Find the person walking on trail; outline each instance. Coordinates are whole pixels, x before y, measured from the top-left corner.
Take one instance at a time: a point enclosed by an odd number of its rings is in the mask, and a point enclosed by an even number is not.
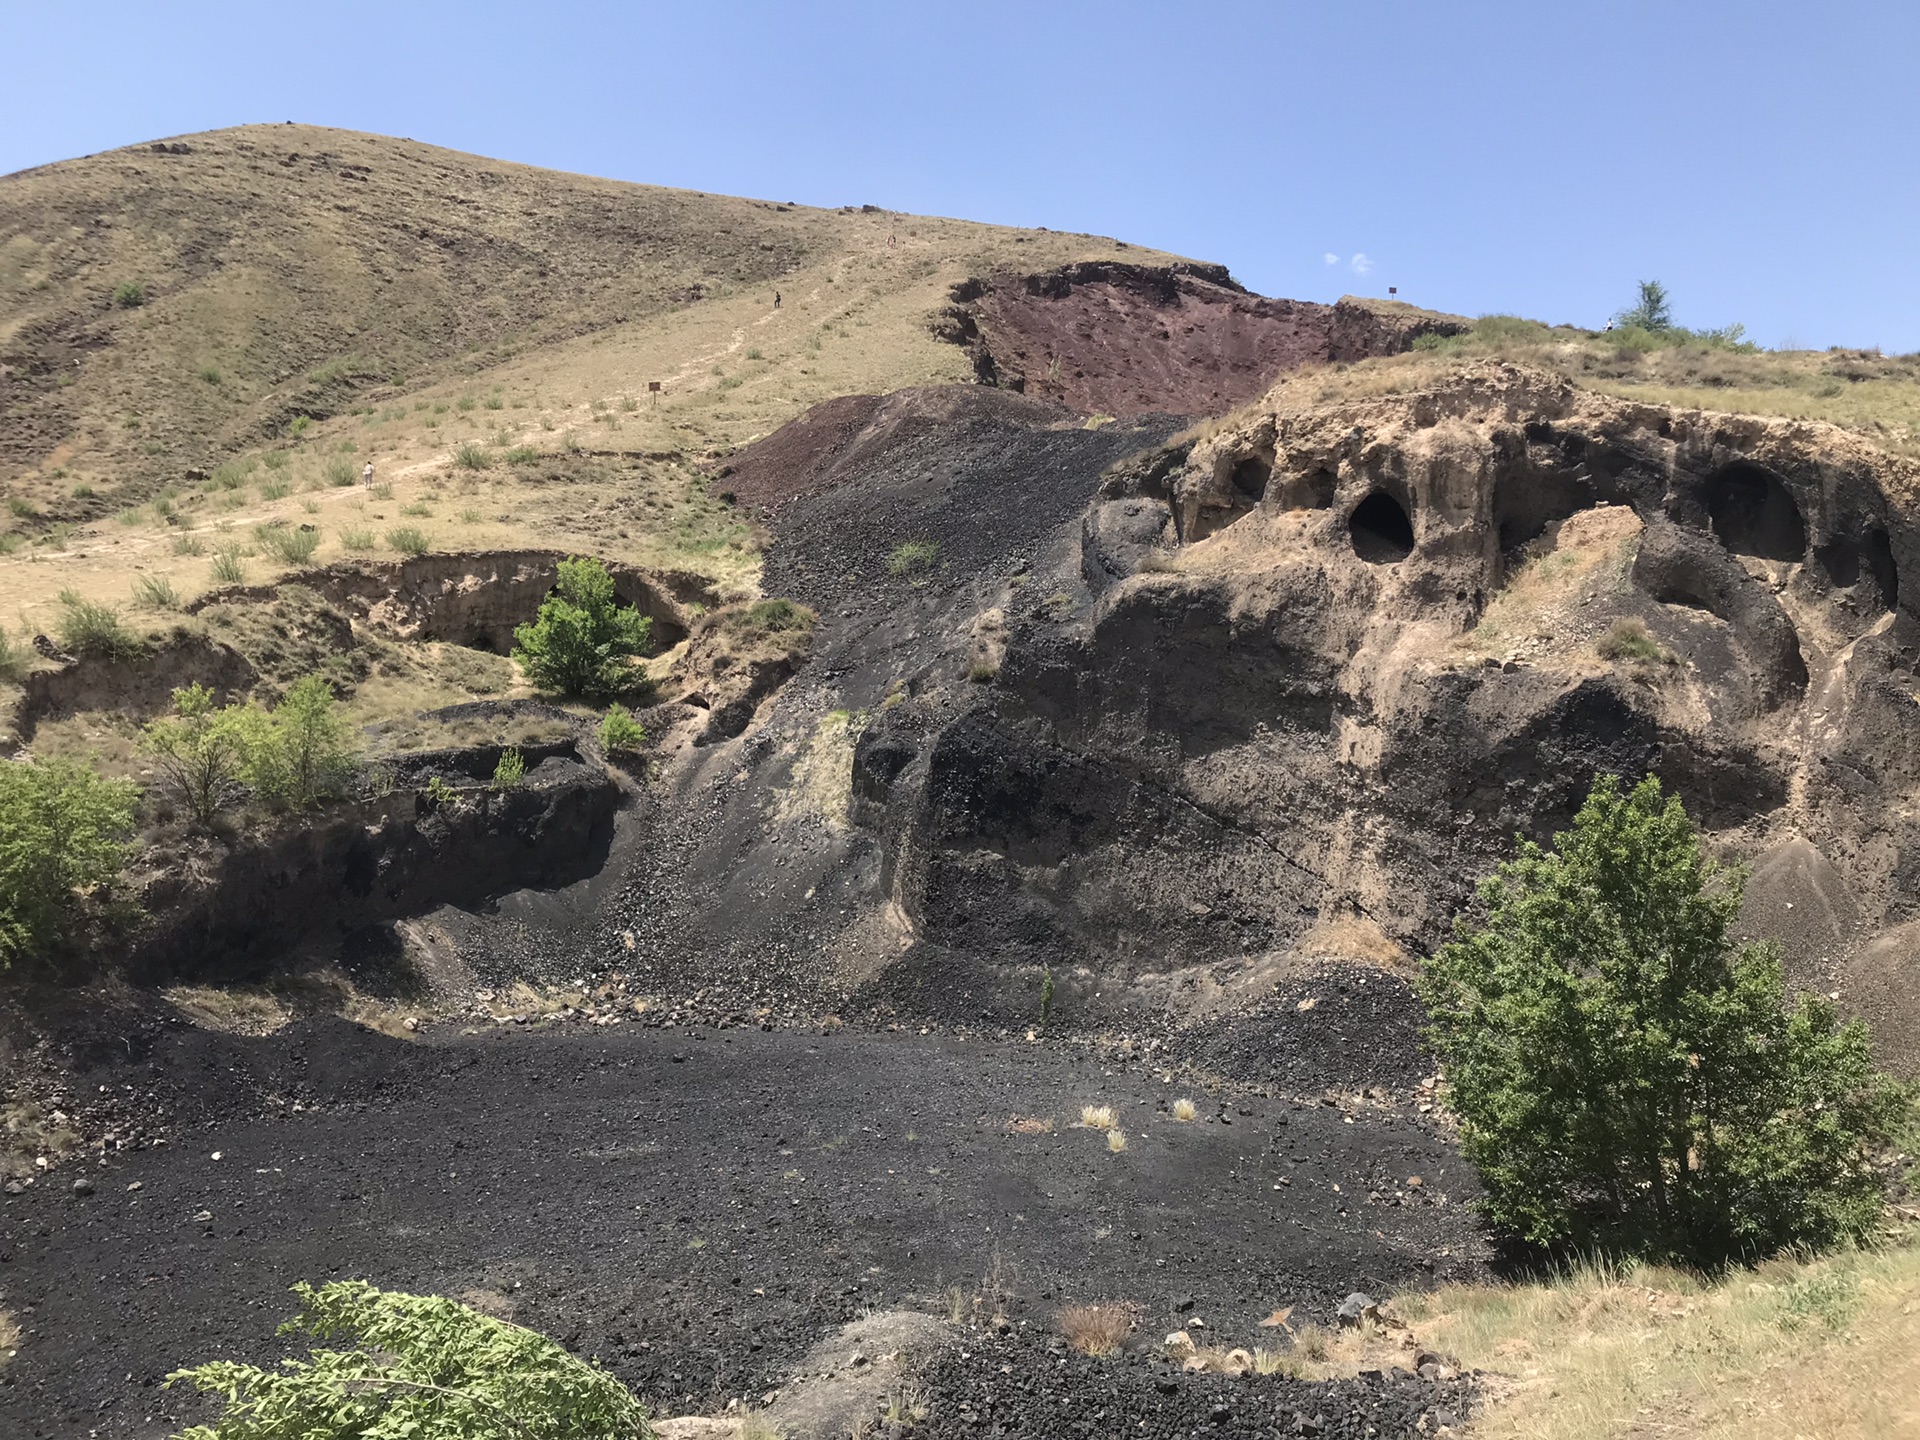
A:
[[[374,467],[371,461],[367,461],[362,473],[363,487],[370,490],[373,484],[374,474]]]

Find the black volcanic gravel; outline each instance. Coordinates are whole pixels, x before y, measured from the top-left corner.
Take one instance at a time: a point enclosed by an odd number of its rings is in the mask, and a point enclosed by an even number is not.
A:
[[[1188,1440],[1192,1437],[1261,1437],[1308,1435],[1373,1440],[1418,1433],[1465,1420],[1473,1402],[1474,1384],[1470,1376],[1434,1382],[1394,1368],[1352,1378],[1310,1382],[1279,1375],[1235,1377],[1210,1373],[1185,1373],[1172,1361],[1146,1350],[1100,1360],[1065,1352],[1065,1346],[1018,1334],[987,1339],[931,1361],[920,1379],[930,1415],[910,1433],[930,1440],[995,1437],[1133,1436],[1156,1440]]]
[[[214,1356],[271,1360],[294,1280],[350,1276],[443,1294],[485,1289],[510,1298],[516,1318],[602,1360],[666,1414],[709,1408],[776,1387],[810,1343],[867,1307],[945,1310],[949,1287],[976,1288],[997,1261],[1012,1290],[1009,1313],[1043,1329],[1062,1303],[1123,1298],[1144,1306],[1146,1328],[1174,1329],[1188,1297],[1219,1337],[1251,1344],[1254,1320],[1281,1303],[1325,1324],[1342,1295],[1482,1274],[1468,1175],[1449,1145],[1408,1112],[1361,1113],[1252,1096],[1202,1095],[1202,1119],[1182,1125],[1160,1108],[1184,1092],[1151,1069],[1066,1048],[883,1034],[587,1026],[551,1032],[508,1029],[408,1044],[340,1022],[312,1022],[258,1041],[178,1027],[137,1047],[102,1045],[76,1055],[76,1091],[158,1097],[167,1143],[67,1165],[0,1203],[0,1299],[26,1330],[20,1353],[0,1374],[0,1435],[159,1437],[194,1415],[196,1401],[156,1387],[169,1368]],[[1085,1103],[1113,1105],[1130,1140],[1124,1154],[1070,1123]],[[1013,1116],[1051,1118],[1052,1134],[1008,1133]]]

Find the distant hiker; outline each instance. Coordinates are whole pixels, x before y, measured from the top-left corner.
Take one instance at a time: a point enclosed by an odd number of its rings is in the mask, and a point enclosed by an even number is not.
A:
[[[774,297],[774,308],[778,309],[781,305],[781,294],[777,290]]]
[[[365,466],[362,473],[363,486],[369,490],[373,487],[374,475],[374,466],[370,460]]]

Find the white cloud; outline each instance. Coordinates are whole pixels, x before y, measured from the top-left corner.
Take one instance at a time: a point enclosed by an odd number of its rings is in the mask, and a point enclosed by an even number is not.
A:
[[[1369,273],[1374,267],[1374,262],[1363,252],[1354,254],[1350,262],[1351,268],[1355,274],[1363,276]]]
[[[1323,261],[1326,266],[1334,266],[1340,263],[1341,257],[1331,252],[1327,252],[1323,254]]]

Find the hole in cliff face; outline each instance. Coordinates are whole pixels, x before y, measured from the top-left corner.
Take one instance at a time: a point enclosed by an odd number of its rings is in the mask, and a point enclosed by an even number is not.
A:
[[[1894,610],[1898,604],[1898,582],[1897,569],[1891,549],[1890,538],[1886,529],[1875,528],[1869,532],[1865,548],[1865,558],[1868,569],[1873,578],[1885,610]]]
[[[1248,456],[1240,460],[1234,465],[1230,475],[1231,485],[1237,493],[1256,503],[1264,498],[1271,475],[1271,463],[1258,456]]]
[[[1798,506],[1780,478],[1758,465],[1743,461],[1731,464],[1714,476],[1708,491],[1708,512],[1715,535],[1733,553],[1790,563],[1803,559],[1807,546],[1806,527]]]
[[[1864,540],[1858,542],[1847,536],[1839,536],[1815,551],[1815,558],[1833,589],[1852,592],[1854,602],[1881,611],[1896,609],[1898,599],[1897,571],[1887,531],[1876,526],[1869,530]]]
[[[1513,551],[1542,535],[1551,525],[1597,504],[1593,487],[1586,481],[1552,473],[1502,476],[1495,487],[1493,515],[1501,551]]]
[[[1392,496],[1382,491],[1374,491],[1362,500],[1349,518],[1349,533],[1355,553],[1362,559],[1373,564],[1394,564],[1407,558],[1414,548],[1415,538],[1412,523],[1405,508]]]

